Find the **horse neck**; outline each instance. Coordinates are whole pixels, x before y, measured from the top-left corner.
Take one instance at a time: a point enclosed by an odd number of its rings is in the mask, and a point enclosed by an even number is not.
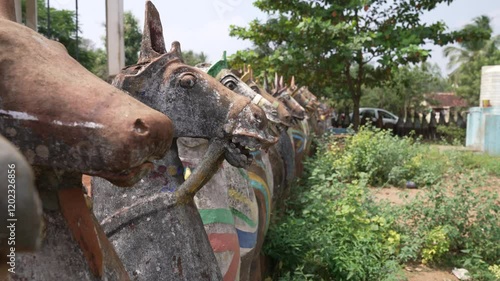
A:
[[[15,8],[15,4],[14,0],[0,0],[0,19],[7,19],[12,21],[16,21]]]
[[[176,139],[174,139],[171,146],[169,150],[163,159],[162,158],[163,163],[167,168],[167,172],[165,176],[167,180],[170,184],[170,188],[173,190],[178,190],[180,186],[184,183],[184,173],[183,175],[184,168],[181,160],[179,156],[179,151]],[[175,171],[175,172],[168,171],[168,169]]]

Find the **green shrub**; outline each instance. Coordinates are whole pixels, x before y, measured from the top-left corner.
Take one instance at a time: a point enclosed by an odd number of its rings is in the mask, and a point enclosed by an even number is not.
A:
[[[484,153],[479,153],[467,151],[448,151],[444,154],[450,159],[450,166],[455,172],[462,173],[473,170],[483,170],[489,175],[500,177],[500,157],[496,156],[492,156]]]
[[[333,167],[338,172],[342,179],[348,180],[359,179],[360,174],[367,174],[369,184],[379,186],[387,183],[401,186],[407,181],[412,181],[420,185],[433,184],[443,173],[442,164],[439,157],[435,157],[436,153],[413,139],[408,137],[402,138],[393,135],[388,131],[377,129],[370,127],[361,127],[357,134],[347,139],[345,149],[340,152],[336,152],[336,158],[333,162]]]
[[[396,222],[395,230],[402,234],[401,252],[398,258],[403,262],[410,261],[419,261],[439,263],[452,262],[454,266],[464,266],[472,263],[472,259],[478,259],[490,265],[500,261],[500,208],[498,194],[487,191],[478,191],[474,187],[477,183],[473,178],[480,178],[481,174],[464,177],[453,188],[453,193],[448,192],[444,187],[437,185],[428,188],[428,192],[419,196],[406,205],[394,206],[388,206],[383,216],[390,217]]]
[[[455,124],[452,123],[447,126],[441,125],[437,125],[436,131],[447,144],[455,145],[456,144],[461,145],[465,145],[466,135],[466,130],[455,125]]]
[[[319,145],[315,158],[308,160],[305,165],[305,176],[292,189],[285,216],[280,217],[276,224],[271,225],[264,248],[265,253],[278,262],[273,280],[290,281],[345,280],[402,280],[401,264],[409,262],[419,262],[467,268],[475,280],[484,281],[498,280],[498,265],[500,254],[500,201],[496,192],[480,191],[476,186],[485,186],[482,180],[489,174],[500,173],[499,158],[459,151],[439,152],[408,138],[399,139],[384,131],[361,128],[358,134],[347,138],[343,146],[336,143],[334,137],[330,137]],[[373,201],[369,185],[389,183],[398,183],[411,179],[421,185],[426,184],[426,190],[408,203],[397,205]],[[437,180],[444,175],[446,180]]]
[[[375,203],[373,202],[366,184],[366,175],[360,174],[360,180],[346,183],[340,181],[331,164],[333,154],[320,151],[317,159],[307,164],[309,179],[307,186],[298,186],[293,190],[295,201],[288,205],[293,207],[281,221],[270,228],[265,245],[265,253],[280,262],[283,275],[280,280],[401,280],[401,270],[396,258],[400,243],[400,235],[392,229],[393,222],[381,217]]]

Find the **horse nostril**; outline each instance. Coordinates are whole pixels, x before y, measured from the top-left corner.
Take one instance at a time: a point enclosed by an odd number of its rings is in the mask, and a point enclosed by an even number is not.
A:
[[[136,120],[134,124],[134,130],[137,134],[141,135],[145,135],[149,132],[149,128],[140,118]]]

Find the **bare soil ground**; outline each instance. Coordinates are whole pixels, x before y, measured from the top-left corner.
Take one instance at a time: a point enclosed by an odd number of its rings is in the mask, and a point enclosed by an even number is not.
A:
[[[424,265],[418,265],[407,265],[405,268],[408,281],[455,281],[460,280],[451,273],[451,269],[437,268],[430,268]],[[381,201],[386,200],[393,204],[405,204],[405,202],[409,202],[415,198],[418,194],[422,194],[426,191],[423,189],[411,189],[392,187],[385,188],[371,188],[376,201]],[[500,196],[500,178],[494,177],[488,177],[484,182],[483,186],[478,187],[477,190],[487,190],[493,192],[497,192]],[[449,187],[449,192],[452,192],[452,186]]]
[[[459,279],[454,276],[451,272],[451,270],[433,269],[423,266],[415,268],[421,271],[415,271],[414,268],[413,271],[407,271],[406,275],[409,281],[455,281]]]

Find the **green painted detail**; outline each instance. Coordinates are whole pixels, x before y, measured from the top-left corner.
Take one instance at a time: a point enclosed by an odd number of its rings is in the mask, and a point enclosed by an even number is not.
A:
[[[202,219],[204,225],[212,224],[215,223],[219,223],[233,225],[235,224],[233,216],[233,214],[230,210],[226,209],[199,209],[199,212]]]
[[[225,69],[229,69],[229,67],[226,56],[226,51],[224,51],[222,60],[220,60],[211,66],[207,72],[209,75],[215,78],[217,77],[221,70]]]
[[[253,228],[257,226],[257,224],[247,216],[238,210],[233,208],[231,208],[231,212],[232,212],[234,216],[242,220],[249,226]]]
[[[238,168],[238,170],[240,174],[245,180],[249,181],[249,178],[248,174],[245,169],[242,168]]]

